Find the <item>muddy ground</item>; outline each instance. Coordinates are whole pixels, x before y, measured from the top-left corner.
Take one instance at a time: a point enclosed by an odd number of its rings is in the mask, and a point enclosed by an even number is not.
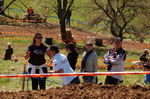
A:
[[[144,86],[144,87],[140,85],[129,86],[129,87],[123,85],[117,86],[105,85],[97,84],[80,84],[78,85],[72,85],[63,87],[51,88],[47,90],[33,91],[29,91],[11,92],[0,92],[0,99],[150,99],[150,86]]]

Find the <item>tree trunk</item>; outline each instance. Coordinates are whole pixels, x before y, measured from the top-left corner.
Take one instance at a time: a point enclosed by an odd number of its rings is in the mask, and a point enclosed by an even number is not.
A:
[[[66,30],[65,19],[61,18],[60,21],[60,27],[61,37],[62,41],[66,42]]]
[[[5,15],[4,10],[3,12],[4,4],[4,0],[0,0],[0,15]]]

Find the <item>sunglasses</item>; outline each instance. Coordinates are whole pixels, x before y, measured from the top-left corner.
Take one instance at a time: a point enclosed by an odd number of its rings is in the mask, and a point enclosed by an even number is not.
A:
[[[86,44],[86,46],[93,46],[93,44]]]
[[[44,37],[34,37],[38,39],[42,39]]]

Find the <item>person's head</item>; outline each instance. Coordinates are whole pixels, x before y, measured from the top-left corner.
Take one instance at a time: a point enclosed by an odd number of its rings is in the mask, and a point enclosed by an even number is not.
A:
[[[117,49],[122,48],[122,39],[120,37],[116,37],[115,39],[114,37],[113,44],[114,49]]]
[[[33,39],[33,44],[40,43],[42,43],[42,40],[43,38],[41,33],[36,33]]]
[[[74,52],[75,50],[75,44],[72,42],[68,43],[66,46],[66,50],[70,52]]]
[[[144,49],[143,53],[147,55],[149,54],[149,53],[148,49]]]
[[[92,41],[88,41],[86,44],[86,50],[89,51],[93,50],[94,49],[93,44],[93,42]]]
[[[11,48],[11,43],[7,43],[8,48]]]
[[[56,45],[51,45],[53,46],[50,46],[49,50],[49,54],[52,58],[53,57],[58,53],[59,53],[59,49]]]

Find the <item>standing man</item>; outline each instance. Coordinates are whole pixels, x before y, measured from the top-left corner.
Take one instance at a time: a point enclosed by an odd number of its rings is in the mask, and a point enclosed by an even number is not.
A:
[[[81,72],[97,72],[97,71],[98,61],[97,63],[98,59],[97,61],[97,55],[94,49],[93,44],[92,42],[87,42],[86,45],[86,50],[83,54],[83,56],[81,64]],[[84,82],[91,83],[97,83],[98,81],[97,76],[83,76],[83,78]]]
[[[4,56],[4,60],[11,60],[11,59],[13,52],[13,48],[11,47],[11,43],[7,43],[8,48],[6,50]]]
[[[71,67],[67,58],[65,55],[59,53],[59,48],[57,46],[53,45],[52,45],[49,50],[49,55],[52,59],[53,58],[54,73],[75,73]],[[79,77],[77,76],[62,76],[64,77],[60,77],[62,81],[64,86],[71,84],[79,84],[80,82]]]
[[[120,37],[116,37],[113,42],[113,48],[109,50],[108,51],[104,56],[104,63],[106,63],[108,65],[107,70],[109,72],[120,72],[124,71],[125,60],[126,58],[126,53],[124,49],[122,47],[122,39]],[[106,76],[105,83],[106,84],[113,84],[117,85],[118,84],[122,84],[123,82],[123,76],[121,75],[112,75],[110,76]]]

